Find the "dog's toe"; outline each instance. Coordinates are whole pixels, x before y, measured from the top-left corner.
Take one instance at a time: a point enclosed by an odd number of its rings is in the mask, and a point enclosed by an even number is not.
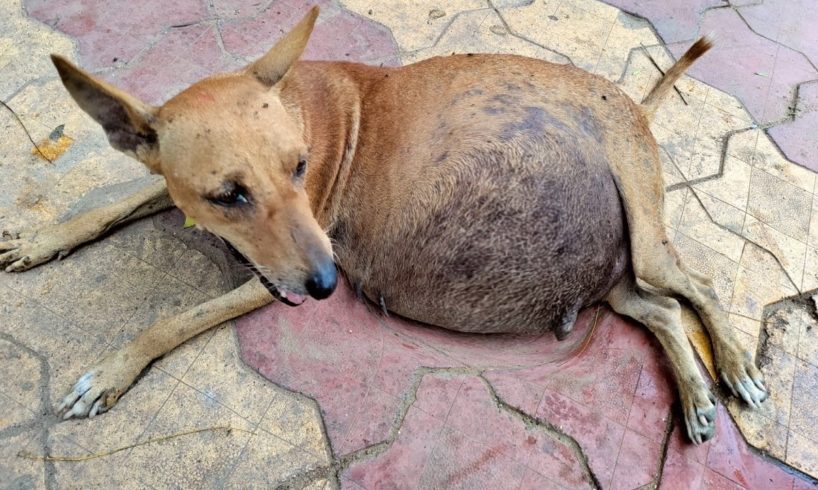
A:
[[[762,402],[768,398],[768,391],[763,380],[763,376],[752,361],[752,356],[748,353],[738,353],[730,356],[725,356],[725,361],[720,361],[720,374],[722,379],[734,396],[739,397],[752,408],[756,408],[760,407]]]
[[[80,377],[58,406],[56,411],[65,419],[87,417],[93,417],[107,411],[116,404],[119,398],[130,386],[145,364],[133,362],[134,356],[126,350],[121,350],[113,353]]]
[[[691,399],[684,402],[684,413],[687,431],[689,439],[696,444],[700,444],[713,438],[715,434],[716,408],[715,399],[709,391],[693,396]]]

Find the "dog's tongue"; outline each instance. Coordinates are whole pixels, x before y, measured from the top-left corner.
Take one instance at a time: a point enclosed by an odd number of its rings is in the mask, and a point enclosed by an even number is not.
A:
[[[283,298],[287,299],[293,303],[300,305],[306,300],[305,296],[286,291],[280,288],[279,292]]]

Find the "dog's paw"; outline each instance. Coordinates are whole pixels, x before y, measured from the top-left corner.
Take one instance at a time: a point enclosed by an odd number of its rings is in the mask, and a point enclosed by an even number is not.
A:
[[[64,419],[88,417],[93,417],[109,410],[128,389],[144,367],[144,365],[136,366],[125,361],[128,357],[120,351],[107,357],[80,377],[69,392],[63,399],[57,408],[57,413]]]
[[[723,349],[717,353],[717,361],[719,373],[721,378],[731,391],[734,396],[741,397],[751,408],[759,408],[762,402],[768,398],[768,392],[763,381],[763,376],[755,365],[751,354],[738,348],[734,349]]]
[[[685,422],[689,439],[696,444],[700,444],[713,438],[715,434],[716,406],[716,400],[710,391],[705,388],[701,388],[694,393],[687,396],[682,392],[682,399]]]
[[[7,272],[22,272],[50,260],[56,256],[61,258],[78,244],[78,239],[72,239],[72,234],[66,229],[59,225],[53,225],[32,233],[11,234],[5,231],[0,238],[0,267]]]

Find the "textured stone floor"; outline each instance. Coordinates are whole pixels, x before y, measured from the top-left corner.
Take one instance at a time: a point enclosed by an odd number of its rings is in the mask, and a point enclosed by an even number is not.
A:
[[[13,488],[120,486],[298,487],[513,488],[599,487],[635,488],[650,484],[670,488],[812,488],[818,475],[818,333],[813,295],[818,287],[818,206],[813,169],[818,169],[818,100],[813,7],[773,1],[610,2],[640,18],[593,0],[475,0],[391,2],[326,0],[306,57],[398,65],[453,52],[509,52],[574,64],[611,79],[638,101],[678,55],[698,34],[714,31],[718,47],[698,63],[658,114],[652,130],[662,146],[667,186],[666,225],[678,249],[690,264],[712,276],[738,335],[758,357],[774,397],[753,414],[722,396],[717,440],[696,449],[684,440],[675,391],[660,351],[644,330],[603,309],[585,311],[571,340],[461,337],[383,317],[354,302],[343,287],[330,301],[289,309],[274,305],[198,337],[153,365],[111,413],[93,420],[58,423],[51,414],[54,403],[88,366],[163,315],[176,313],[234,287],[243,274],[207,236],[182,227],[183,217],[174,211],[132,225],[55,263],[21,274],[0,276],[0,483]],[[0,107],[0,229],[16,231],[53,221],[123,195],[149,179],[141,166],[110,149],[101,130],[75,106],[57,80],[46,54],[56,51],[149,102],[157,104],[206,74],[235,68],[265,51],[307,8],[303,1],[249,0],[106,2],[71,0],[0,0],[0,98],[9,107]],[[705,335],[692,315],[685,315],[689,335],[711,373],[712,363]],[[92,457],[82,462],[36,460],[42,454]]]

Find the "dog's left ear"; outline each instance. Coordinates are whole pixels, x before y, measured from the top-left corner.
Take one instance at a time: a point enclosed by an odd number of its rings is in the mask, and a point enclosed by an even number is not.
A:
[[[112,147],[135,158],[147,165],[153,173],[158,173],[158,135],[152,126],[158,109],[147,105],[73,65],[63,57],[52,54],[51,58],[65,87],[80,107],[102,126]]]
[[[313,6],[304,18],[270,50],[261,58],[248,67],[248,72],[264,84],[271,87],[282,79],[302,54],[312,32],[314,25],[319,13],[319,7]]]

